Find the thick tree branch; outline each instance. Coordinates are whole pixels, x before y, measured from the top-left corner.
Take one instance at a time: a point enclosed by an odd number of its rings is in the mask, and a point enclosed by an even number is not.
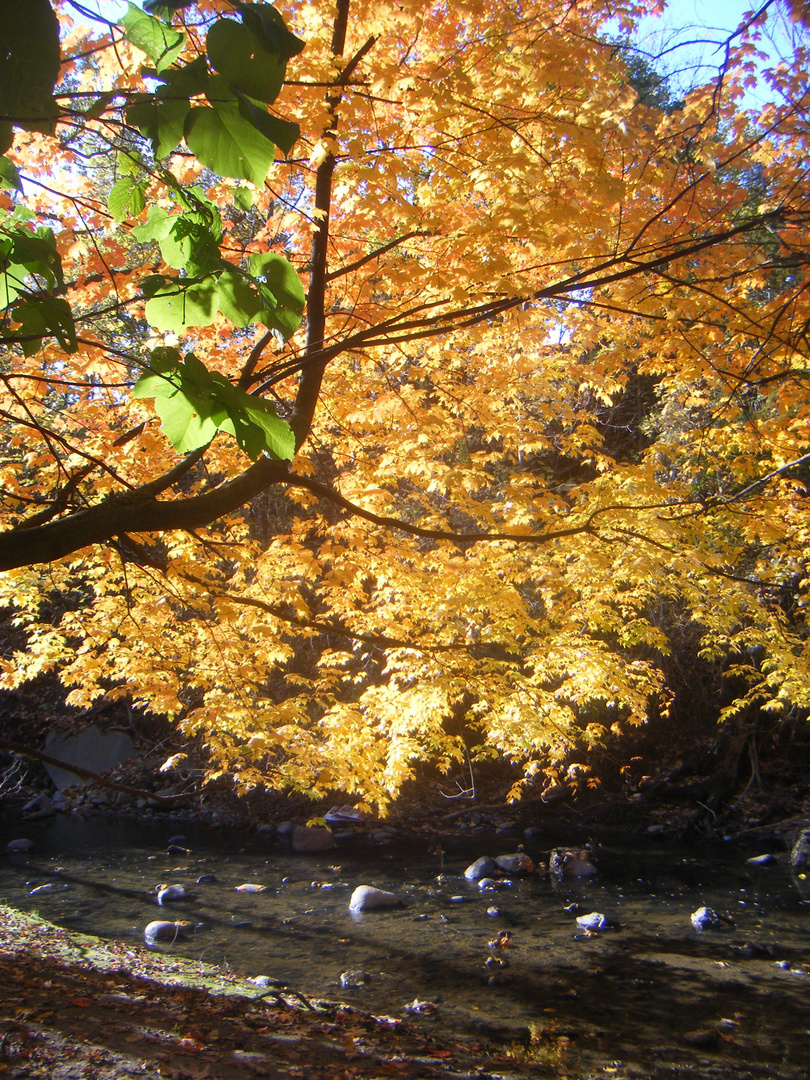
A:
[[[288,465],[262,457],[238,476],[210,491],[188,498],[160,501],[155,496],[167,486],[167,478],[186,470],[187,458],[163,477],[133,492],[117,493],[97,504],[64,518],[31,528],[19,528],[0,534],[0,570],[8,570],[23,566],[56,560],[93,544],[106,542],[125,532],[137,533],[199,528],[236,509],[274,483],[282,482],[288,474]]]

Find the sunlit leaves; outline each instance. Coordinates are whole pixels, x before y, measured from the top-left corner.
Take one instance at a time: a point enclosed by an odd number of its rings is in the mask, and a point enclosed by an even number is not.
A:
[[[185,41],[185,35],[182,31],[174,30],[158,19],[144,12],[130,2],[126,13],[121,22],[128,40],[147,55],[154,64],[158,73],[169,67],[178,57],[182,51]]]
[[[255,184],[263,184],[275,156],[275,145],[242,113],[239,100],[222,78],[211,77],[206,94],[212,107],[199,106],[191,109],[185,119],[184,133],[187,144],[200,161],[219,175],[248,180]]]
[[[252,31],[246,26],[229,19],[220,19],[209,30],[207,38],[207,49],[213,68],[221,74],[232,87],[255,99],[270,103],[275,102],[282,85],[286,67],[285,58],[268,50]]]
[[[151,362],[152,373],[141,378],[133,390],[133,397],[154,398],[156,411],[161,420],[164,432],[179,453],[187,453],[206,445],[220,428],[230,433],[249,456],[254,459],[263,453],[280,460],[291,460],[295,449],[294,437],[288,425],[279,418],[271,402],[252,397],[233,385],[218,372],[209,372],[191,352],[182,359],[175,349],[160,349],[153,352]]]

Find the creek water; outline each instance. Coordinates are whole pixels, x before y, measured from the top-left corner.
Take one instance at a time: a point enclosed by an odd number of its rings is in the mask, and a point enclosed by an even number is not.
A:
[[[156,919],[189,920],[189,936],[160,950],[226,966],[243,976],[269,976],[308,996],[348,1000],[365,1010],[397,1016],[416,999],[438,1005],[413,1022],[529,1045],[526,1053],[592,1076],[806,1077],[810,1072],[810,882],[793,876],[784,855],[771,867],[749,867],[746,857],[760,853],[729,844],[700,848],[604,846],[596,853],[600,874],[585,882],[557,882],[545,874],[524,878],[493,892],[466,881],[462,872],[478,855],[513,852],[522,837],[486,835],[444,842],[444,853],[429,844],[379,848],[353,841],[321,856],[302,855],[244,834],[184,830],[190,854],[167,854],[167,841],[179,827],[68,815],[27,822],[8,816],[0,821],[0,851],[8,840],[24,836],[35,842],[29,854],[0,856],[0,901],[82,932],[143,945],[145,925]],[[403,900],[398,909],[352,915],[348,898],[359,883],[395,891]],[[580,932],[568,905],[604,913],[616,926],[591,938]],[[727,918],[722,929],[698,934],[689,915],[705,903]],[[183,883],[192,898],[158,907],[154,888],[161,883]],[[365,972],[371,979],[358,989],[341,988],[340,975],[346,971]],[[549,837],[525,848],[535,859],[566,838]],[[502,929],[512,932],[508,950],[489,946]],[[251,894],[235,891],[243,882],[264,885],[266,891]],[[195,884],[205,874],[217,880]]]

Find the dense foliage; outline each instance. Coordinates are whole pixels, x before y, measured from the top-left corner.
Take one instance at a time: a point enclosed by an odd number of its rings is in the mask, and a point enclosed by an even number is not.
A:
[[[3,260],[0,380],[1,598],[27,632],[28,648],[1,661],[6,688],[56,668],[80,707],[106,694],[173,717],[184,732],[204,737],[219,768],[235,771],[239,785],[289,784],[315,792],[340,787],[384,806],[420,760],[450,763],[498,753],[523,764],[526,776],[586,782],[590,750],[670,708],[667,659],[688,630],[695,655],[719,665],[731,680],[723,717],[803,715],[810,703],[804,598],[810,590],[807,482],[810,472],[807,36],[797,11],[790,56],[761,77],[770,103],[752,112],[744,97],[759,67],[756,18],[726,41],[715,78],[670,104],[644,89],[639,63],[615,44],[617,17],[628,34],[644,3],[397,0],[147,3],[110,25],[71,0],[32,0],[2,5],[0,252]]]

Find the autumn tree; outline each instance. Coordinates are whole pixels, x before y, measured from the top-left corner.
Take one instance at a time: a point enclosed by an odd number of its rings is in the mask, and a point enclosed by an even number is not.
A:
[[[808,391],[806,32],[796,21],[793,55],[766,74],[771,103],[754,114],[743,98],[757,71],[756,39],[771,3],[724,42],[716,76],[668,108],[638,91],[638,68],[615,47],[616,18],[628,34],[644,3],[378,2],[245,3],[235,0],[132,4],[119,26],[104,22],[78,2],[35,0],[0,8],[5,55],[0,102],[4,308],[0,445],[2,600],[27,633],[28,649],[2,661],[6,688],[55,668],[78,706],[122,695],[206,739],[216,768],[233,771],[239,785],[292,785],[315,793],[338,787],[385,806],[420,760],[450,763],[498,753],[522,765],[525,776],[584,780],[589,750],[669,706],[664,660],[672,648],[670,611],[695,628],[703,656],[721,658],[739,686],[726,715],[809,707],[803,597],[810,581],[805,484],[810,458]]]

